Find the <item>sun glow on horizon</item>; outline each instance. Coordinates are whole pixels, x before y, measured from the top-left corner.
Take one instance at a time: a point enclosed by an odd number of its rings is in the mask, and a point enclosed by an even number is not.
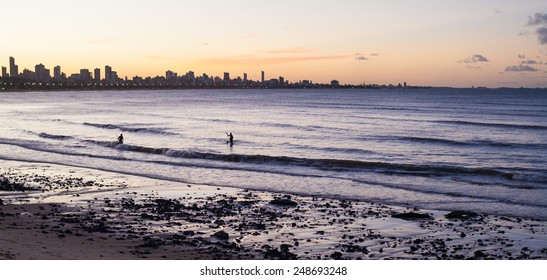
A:
[[[541,30],[547,26],[547,4],[543,1],[530,0],[517,2],[507,0],[484,3],[474,1],[442,2],[429,0],[380,3],[373,1],[279,1],[268,3],[244,0],[232,1],[210,1],[205,4],[192,1],[98,1],[91,2],[64,1],[32,1],[3,3],[0,24],[14,27],[3,30],[4,43],[0,45],[0,66],[9,67],[8,57],[15,57],[21,72],[25,67],[33,71],[36,64],[43,63],[49,70],[59,64],[65,74],[76,73],[83,68],[91,70],[109,65],[122,77],[145,76],[163,76],[168,69],[181,74],[192,71],[199,75],[206,73],[217,77],[228,71],[233,78],[247,73],[250,79],[258,80],[263,70],[270,79],[282,76],[291,81],[308,80],[327,83],[334,78],[344,84],[378,83],[383,84],[406,82],[413,85],[515,87],[547,87],[547,43]]]

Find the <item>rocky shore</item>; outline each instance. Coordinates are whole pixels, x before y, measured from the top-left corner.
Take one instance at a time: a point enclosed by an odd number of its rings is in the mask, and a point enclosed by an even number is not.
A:
[[[2,161],[0,172],[0,259],[353,259],[547,259],[547,222],[461,211],[438,211],[390,206],[356,201],[242,190],[225,187],[191,185],[60,166]]]

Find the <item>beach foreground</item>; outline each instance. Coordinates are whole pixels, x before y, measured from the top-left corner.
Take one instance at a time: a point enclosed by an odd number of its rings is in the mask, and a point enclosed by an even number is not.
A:
[[[461,211],[442,211],[408,208],[355,201],[241,190],[236,188],[185,184],[58,165],[9,161],[0,161],[0,259],[547,259],[547,222]]]

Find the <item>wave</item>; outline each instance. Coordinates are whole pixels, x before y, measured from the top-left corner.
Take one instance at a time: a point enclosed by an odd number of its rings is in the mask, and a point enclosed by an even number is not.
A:
[[[396,137],[391,139],[415,142],[429,143],[434,144],[441,144],[463,146],[480,146],[503,147],[517,147],[528,148],[547,149],[547,144],[535,143],[512,143],[491,141],[487,140],[465,141],[458,141],[439,138],[417,137],[410,137]]]
[[[490,127],[518,129],[532,129],[547,130],[547,126],[537,125],[514,124],[500,123],[486,123],[482,122],[460,121],[434,121],[437,123],[451,124],[462,125],[481,126]]]
[[[456,166],[440,165],[424,165],[353,160],[303,158],[283,156],[254,155],[234,154],[221,154],[206,152],[183,150],[174,150],[166,148],[156,148],[122,144],[118,144],[111,142],[99,142],[95,141],[95,143],[120,150],[151,154],[162,155],[179,158],[212,160],[226,162],[236,162],[254,164],[276,164],[300,166],[332,171],[370,171],[392,174],[406,174],[426,176],[433,176],[451,174],[499,176],[509,179],[513,179],[514,175],[513,173],[487,168],[472,168]]]
[[[37,134],[39,137],[48,139],[63,140],[73,139],[73,137],[64,135],[58,135],[50,134],[42,132],[42,133]]]
[[[158,128],[153,128],[131,127],[127,127],[118,125],[110,124],[103,124],[84,122],[83,125],[89,126],[106,129],[113,129],[128,132],[141,132],[148,133],[161,134],[172,135],[176,135],[176,133],[166,131],[166,129]]]

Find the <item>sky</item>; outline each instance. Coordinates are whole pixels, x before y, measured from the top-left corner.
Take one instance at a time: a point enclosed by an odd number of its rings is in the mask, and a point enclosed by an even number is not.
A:
[[[109,65],[122,77],[165,75],[167,69],[182,75],[189,71],[217,76],[229,71],[232,78],[248,73],[249,79],[260,80],[260,71],[265,71],[266,79],[282,76],[292,82],[306,79],[315,82],[329,82],[335,78],[342,84],[394,84],[406,82],[410,85],[468,87],[475,86],[498,87],[547,87],[547,0],[450,1],[446,0],[382,1],[350,0],[286,0],[268,1],[242,0],[176,1],[172,0],[132,1],[27,0],[23,1],[0,0],[0,23],[2,34],[0,44],[0,66],[9,66],[9,56],[14,56],[21,72],[25,68],[33,70],[35,65],[41,63],[50,69],[59,64],[66,74],[79,72],[80,68],[93,69]]]

